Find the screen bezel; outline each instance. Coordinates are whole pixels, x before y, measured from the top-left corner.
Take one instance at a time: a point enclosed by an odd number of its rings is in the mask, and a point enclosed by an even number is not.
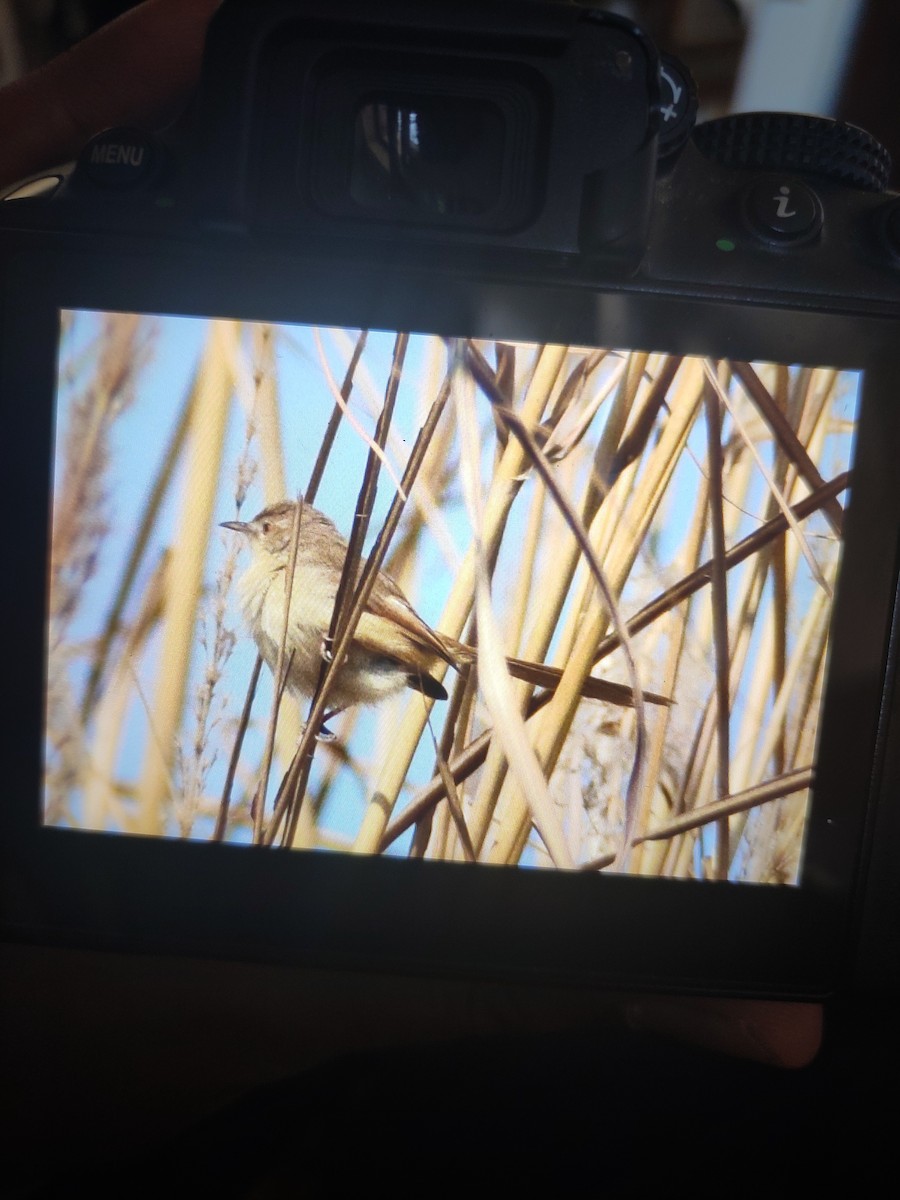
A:
[[[329,258],[287,263],[278,253],[203,253],[143,245],[107,258],[94,247],[21,254],[7,264],[1,384],[11,432],[2,454],[14,519],[6,526],[14,585],[5,589],[6,629],[17,630],[9,661],[19,694],[16,717],[3,729],[9,785],[4,836],[4,923],[10,934],[106,946],[428,973],[580,981],[630,987],[797,997],[823,996],[846,978],[869,811],[897,569],[900,491],[890,484],[900,450],[900,407],[892,402],[897,321],[883,316],[787,309],[772,302],[657,295],[590,285],[481,279],[448,269],[435,288],[433,271],[354,265]],[[801,887],[779,887],[520,870],[295,852],[281,855],[240,847],[45,828],[40,819],[47,534],[59,309],[159,312],[590,344],[848,368],[865,372],[843,566],[832,625],[831,666],[820,730],[817,781]]]

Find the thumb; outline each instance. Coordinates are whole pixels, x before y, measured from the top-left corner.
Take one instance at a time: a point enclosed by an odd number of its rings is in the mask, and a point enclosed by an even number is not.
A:
[[[5,187],[30,174],[74,158],[89,138],[107,127],[131,123],[158,125],[173,117],[186,100],[199,75],[207,24],[221,0],[146,0],[44,66],[0,90],[0,187]]]

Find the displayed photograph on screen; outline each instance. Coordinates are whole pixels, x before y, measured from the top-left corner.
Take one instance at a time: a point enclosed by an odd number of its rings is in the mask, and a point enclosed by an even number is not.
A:
[[[594,347],[93,311],[61,312],[48,595],[43,821],[67,829],[530,868],[555,868],[742,883],[797,884],[801,879],[861,377],[821,365],[726,361]]]

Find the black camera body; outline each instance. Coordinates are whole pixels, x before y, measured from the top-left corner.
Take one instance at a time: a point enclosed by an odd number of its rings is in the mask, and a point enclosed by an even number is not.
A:
[[[887,155],[862,131],[810,117],[769,113],[732,117],[693,129],[697,98],[687,73],[621,18],[573,5],[226,2],[213,21],[191,118],[166,137],[114,129],[92,140],[72,170],[29,181],[0,204],[0,262],[3,264],[1,368],[8,495],[16,498],[3,627],[21,632],[12,648],[18,702],[5,732],[4,926],[12,935],[434,973],[514,976],[644,988],[806,998],[900,984],[895,601],[898,581],[900,407],[895,392],[900,331],[900,197],[887,192]],[[414,751],[387,799],[384,781],[414,714],[360,733],[367,757],[348,791],[355,814],[329,824],[334,765],[276,822],[279,798],[243,780],[235,714],[187,808],[186,744],[192,679],[209,677],[196,637],[174,658],[177,598],[191,589],[193,628],[225,572],[212,533],[234,509],[222,469],[205,483],[191,440],[229,447],[241,392],[248,442],[260,437],[263,379],[277,380],[286,468],[281,491],[304,489],[318,445],[318,410],[338,420],[358,387],[354,370],[388,355],[387,381],[403,376],[407,334],[420,375],[446,372],[446,393],[476,391],[495,414],[487,502],[545,489],[549,525],[526,526],[513,501],[492,545],[495,599],[530,569],[521,625],[541,621],[566,546],[579,545],[544,653],[557,645],[564,689],[579,653],[615,663],[629,703],[603,722],[565,713],[565,736],[554,737],[552,691],[517,702],[493,688],[464,737],[462,683],[438,754],[464,794]],[[462,539],[464,448],[450,434],[428,480],[452,539]],[[415,497],[370,448],[335,480],[377,530],[373,474],[386,494]],[[151,351],[127,340],[119,360],[111,349],[132,313],[154,322],[155,367],[142,377],[133,363]],[[545,783],[529,783],[506,734],[536,728],[532,748]],[[153,575],[150,546],[164,561],[202,560],[201,574]],[[211,356],[184,351],[194,329],[220,327]],[[135,680],[137,718],[114,699]],[[147,423],[112,426],[134,401]],[[168,416],[163,397],[184,390],[186,409]],[[362,760],[350,726],[344,766]],[[479,676],[493,669],[480,656],[486,625],[479,609]],[[526,458],[503,476],[510,445]],[[203,518],[192,518],[193,497],[208,495]]]

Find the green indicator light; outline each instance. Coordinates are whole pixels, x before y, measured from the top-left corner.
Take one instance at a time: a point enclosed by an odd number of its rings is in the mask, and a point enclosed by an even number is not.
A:
[[[715,244],[718,249],[725,252],[731,252],[736,248],[736,244],[729,238],[724,237],[718,239]]]

